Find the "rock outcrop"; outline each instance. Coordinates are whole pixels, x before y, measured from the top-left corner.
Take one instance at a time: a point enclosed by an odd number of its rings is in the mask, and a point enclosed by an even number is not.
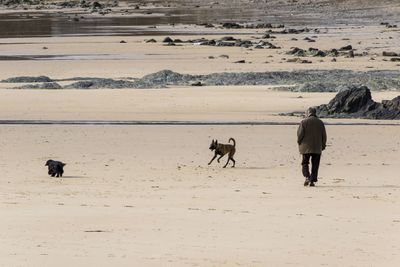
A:
[[[387,120],[400,119],[400,96],[395,98],[392,100],[385,100],[380,103],[376,102],[372,99],[371,92],[367,86],[353,86],[338,93],[328,104],[317,107],[317,112],[318,116],[328,118],[353,118],[372,119]]]

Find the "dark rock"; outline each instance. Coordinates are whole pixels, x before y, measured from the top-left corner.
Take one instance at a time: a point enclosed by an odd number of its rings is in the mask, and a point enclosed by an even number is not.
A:
[[[391,52],[385,51],[381,54],[384,56],[391,57],[396,57],[400,55],[394,52]]]
[[[206,28],[214,28],[215,26],[213,24],[209,23],[201,23],[196,25],[201,26],[202,26]]]
[[[96,0],[94,3],[93,1],[92,7],[95,9],[100,9],[104,8],[104,6],[98,2]]]
[[[18,89],[62,89],[61,85],[55,82],[48,82],[48,83],[30,84],[25,85],[15,88]]]
[[[382,22],[379,24],[387,27],[385,28],[397,28],[397,25],[388,23],[389,22]]]
[[[354,51],[352,50],[351,50],[349,51],[348,52],[348,56],[346,57],[353,58],[355,57]]]
[[[126,41],[122,40],[121,39],[120,43],[128,43]]]
[[[97,79],[93,79],[84,81],[79,81],[66,86],[63,88],[70,89],[93,89],[108,88],[112,89],[121,88],[136,88],[134,82],[119,80],[108,79],[96,78]]]
[[[387,100],[380,103],[373,101],[370,90],[365,86],[352,86],[347,89],[340,92],[326,105],[322,105],[317,108],[317,113],[320,117],[341,118],[354,118],[377,119],[400,119],[400,96],[392,100]]]
[[[227,36],[225,37],[224,37],[220,40],[225,41],[236,41],[237,39],[231,36]]]
[[[203,75],[180,74],[169,70],[165,70],[155,73],[147,75],[141,78],[127,78],[119,80],[99,78],[77,77],[56,81],[72,81],[73,83],[63,87],[65,88],[88,89],[109,88],[165,88],[170,85],[183,86],[188,86],[195,81],[199,81],[203,84],[212,86],[233,85],[273,85],[277,86],[278,90],[289,90],[296,91],[300,90],[311,91],[339,91],[349,84],[363,84],[374,90],[400,90],[400,71],[353,71],[347,70],[334,69],[330,70],[308,70],[286,71],[257,72],[223,73],[214,73]],[[4,82],[32,83],[37,82],[51,82],[51,78],[41,79],[34,77],[18,77],[5,80]],[[301,58],[294,62],[301,63]]]
[[[339,55],[339,51],[336,49],[332,49],[328,51],[327,50],[327,54],[331,56],[336,57]]]
[[[319,82],[308,82],[304,84],[303,84],[298,87],[298,91],[303,92],[336,92],[337,90],[337,86],[334,84]]]
[[[348,45],[343,47],[342,47],[338,50],[345,51],[352,50],[353,49],[352,45]]]
[[[72,8],[76,7],[78,3],[75,1],[65,1],[58,4],[58,5],[63,8]]]
[[[90,7],[90,3],[84,0],[81,0],[79,4],[80,7],[83,8],[89,8]]]
[[[158,42],[154,39],[150,39],[145,41],[147,43],[154,43]]]
[[[390,61],[393,62],[400,62],[400,58],[391,58]]]
[[[319,116],[325,117],[332,116],[339,116],[359,113],[359,115],[376,108],[376,103],[372,99],[370,90],[364,86],[355,86],[348,89],[338,93],[327,105],[323,105],[318,107],[318,112]]]
[[[230,22],[226,23],[223,23],[222,26],[223,28],[232,29],[237,29],[244,28],[243,26],[236,23]]]
[[[198,82],[192,83],[191,86],[203,86],[203,85],[199,80]]]
[[[52,82],[53,80],[46,76],[39,76],[35,77],[27,76],[22,76],[18,77],[15,77],[6,79],[1,81],[1,82],[6,83],[28,83],[45,82]]]
[[[315,40],[308,37],[307,37],[303,39],[309,42],[317,42]]]
[[[326,57],[326,53],[323,51],[319,50],[315,52],[314,56],[317,57]]]
[[[208,45],[223,46],[226,47],[235,46],[236,43],[234,42],[232,42],[218,41],[210,42],[211,41],[207,42],[207,46]]]
[[[306,28],[302,29],[286,29],[280,33],[289,34],[298,34],[306,32],[309,32],[309,29]]]
[[[306,55],[306,51],[300,48],[296,47],[293,48],[285,54],[287,54],[301,57],[307,56]]]
[[[162,41],[165,43],[173,43],[173,39],[169,37],[167,37]]]
[[[246,63],[246,61],[244,60],[240,60],[235,62],[233,63]]]

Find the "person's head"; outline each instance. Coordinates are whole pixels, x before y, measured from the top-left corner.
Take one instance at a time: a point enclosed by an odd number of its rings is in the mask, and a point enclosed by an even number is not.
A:
[[[306,112],[306,117],[315,116],[316,116],[317,110],[316,112],[316,108],[312,107],[310,107]]]

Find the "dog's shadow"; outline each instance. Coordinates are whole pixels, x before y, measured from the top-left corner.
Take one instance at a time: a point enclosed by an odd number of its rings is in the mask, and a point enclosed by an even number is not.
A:
[[[233,169],[237,169],[250,170],[266,170],[271,168],[265,167],[250,166],[248,167],[236,167]]]
[[[86,179],[90,177],[84,176],[64,176],[62,177],[51,177],[53,178],[57,178],[72,179]]]

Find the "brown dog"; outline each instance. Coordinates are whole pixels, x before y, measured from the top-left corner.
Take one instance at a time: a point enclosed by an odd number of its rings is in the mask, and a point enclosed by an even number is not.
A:
[[[223,168],[226,168],[230,160],[234,163],[233,164],[232,168],[235,167],[235,161],[233,157],[236,151],[236,143],[235,139],[231,138],[229,140],[229,143],[232,139],[233,145],[229,144],[221,144],[216,140],[212,140],[212,142],[209,148],[212,152],[214,149],[214,156],[208,164],[209,166],[218,155],[220,155],[220,156],[217,160],[219,164],[221,158],[225,155],[228,154],[228,160],[226,164],[225,164]]]

